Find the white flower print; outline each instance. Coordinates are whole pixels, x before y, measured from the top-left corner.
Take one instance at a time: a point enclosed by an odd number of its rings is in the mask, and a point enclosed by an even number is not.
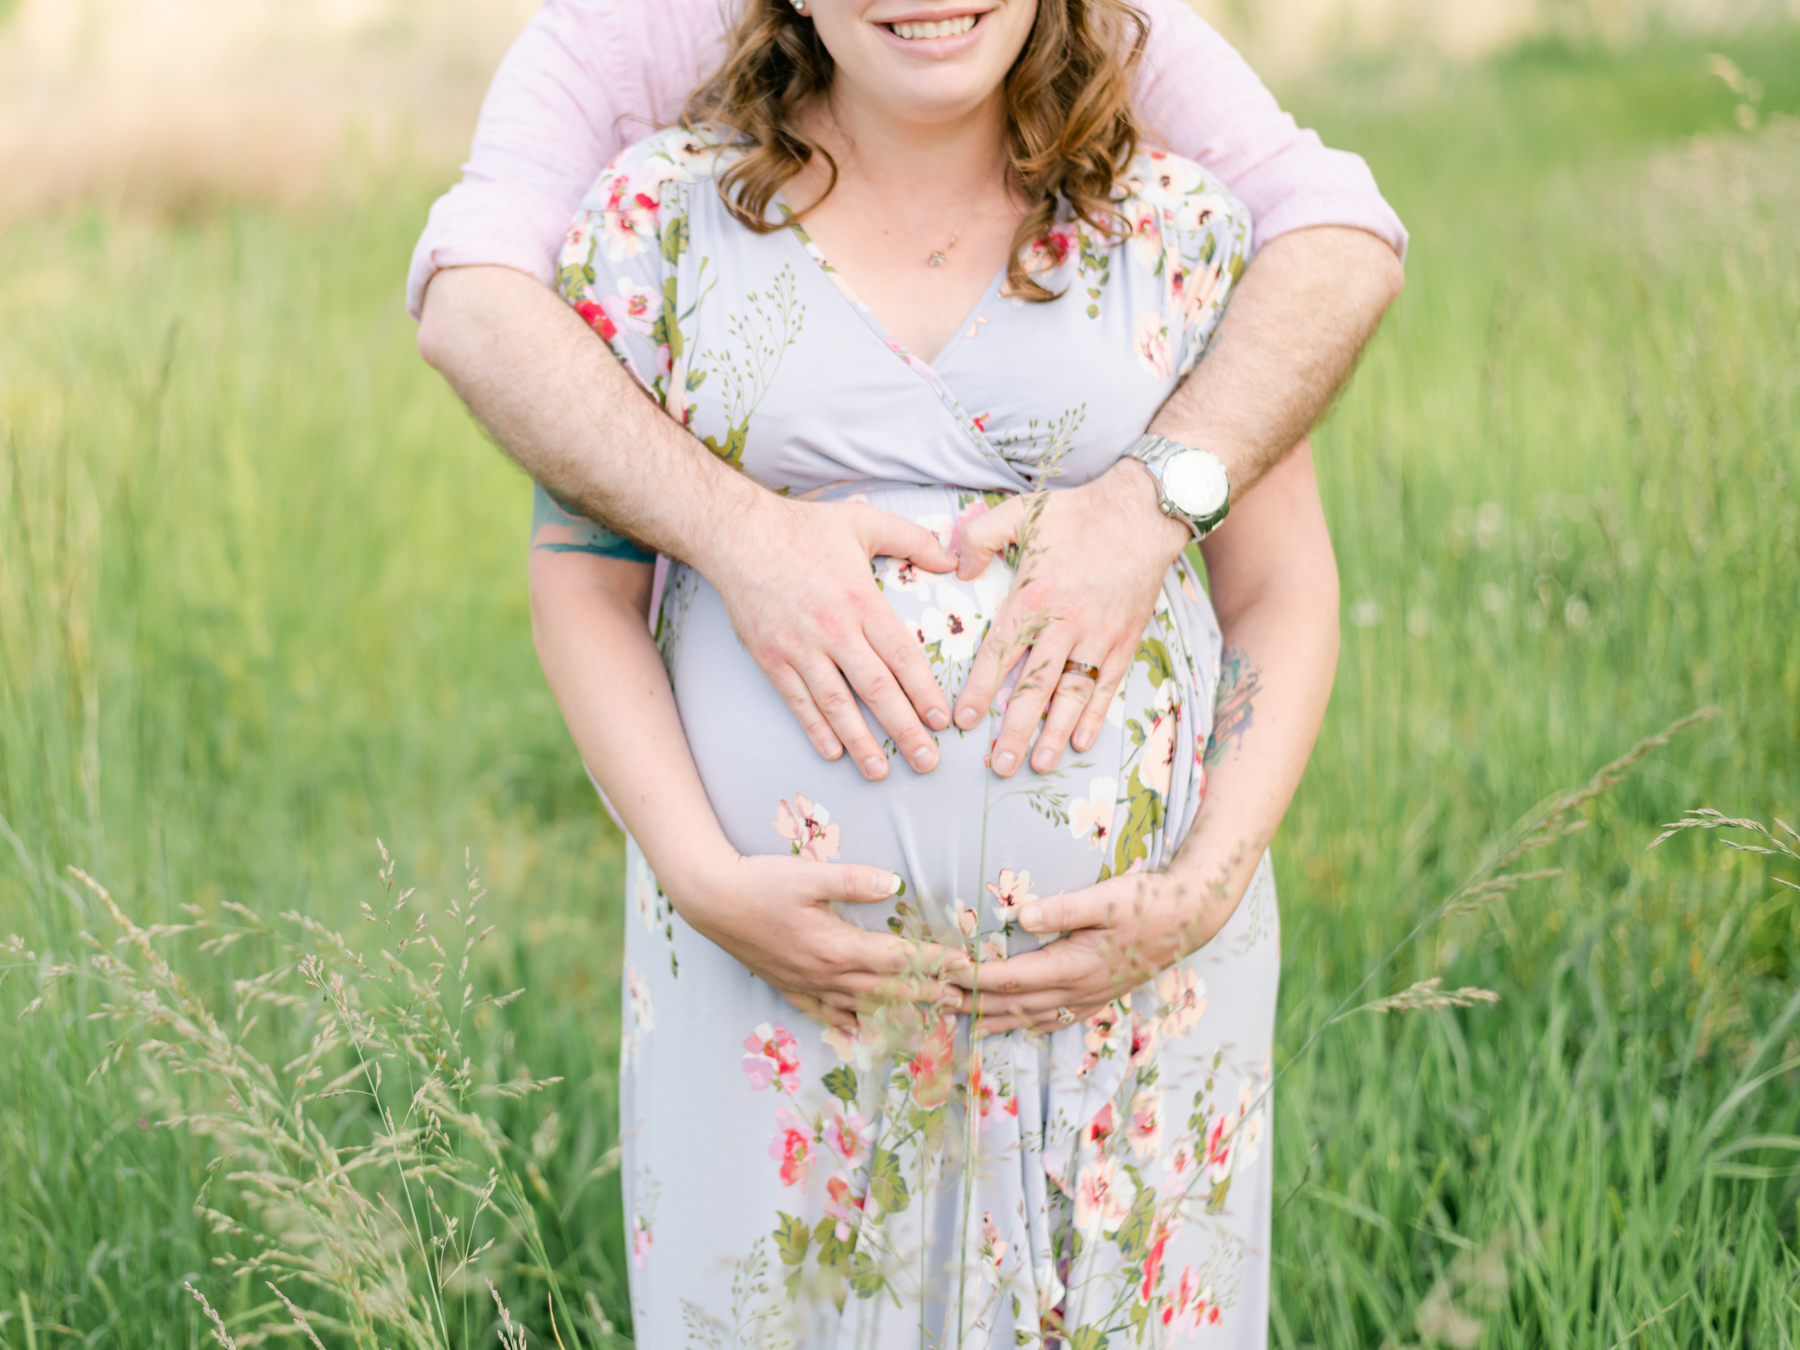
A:
[[[1011,591],[1014,580],[1014,570],[1008,566],[1002,554],[998,553],[992,556],[983,573],[972,582],[981,615],[990,615],[996,611]]]
[[[652,998],[648,981],[635,965],[627,962],[625,967],[626,987],[631,1016],[631,1026],[622,1038],[621,1059],[628,1064],[642,1052],[644,1045],[655,1026]]]
[[[656,884],[646,875],[639,878],[635,891],[636,906],[640,920],[647,931],[654,935],[660,933],[660,925],[658,920]]]
[[[1019,909],[1025,904],[1035,901],[1038,897],[1030,891],[1031,880],[1029,871],[1022,871],[1016,874],[1006,868],[1000,870],[997,883],[989,882],[985,886],[994,899],[994,911],[1003,923],[1014,921],[1018,916]]]
[[[881,569],[879,578],[884,591],[912,594],[929,597],[932,585],[929,573],[922,572],[910,559],[889,558]]]
[[[1088,797],[1073,799],[1069,804],[1069,828],[1076,840],[1091,839],[1090,847],[1097,849],[1102,847],[1110,840],[1118,790],[1117,780],[1109,777],[1096,777],[1090,780]]]
[[[1134,349],[1142,365],[1158,380],[1169,379],[1172,368],[1172,357],[1168,329],[1160,313],[1147,311],[1139,315],[1134,331]]]
[[[947,584],[940,584],[936,590],[937,608],[926,608],[921,617],[920,629],[927,644],[937,643],[945,660],[958,663],[967,661],[974,655],[981,627],[979,610],[969,597],[957,588]]]
[[[1140,781],[1161,796],[1167,797],[1171,781],[1179,713],[1175,680],[1164,679],[1159,689],[1151,723],[1146,733],[1146,741],[1140,766]]]

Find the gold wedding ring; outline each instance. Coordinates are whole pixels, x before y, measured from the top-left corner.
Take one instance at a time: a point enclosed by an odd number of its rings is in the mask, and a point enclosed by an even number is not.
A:
[[[1072,673],[1084,676],[1097,683],[1101,672],[1098,666],[1078,661],[1072,658],[1066,661],[1063,670],[1064,675]]]
[[[1075,1016],[1070,1009],[1065,1006],[1059,1006],[1056,1010],[1056,1014],[1058,1022],[1065,1026],[1072,1024],[1077,1020]]]

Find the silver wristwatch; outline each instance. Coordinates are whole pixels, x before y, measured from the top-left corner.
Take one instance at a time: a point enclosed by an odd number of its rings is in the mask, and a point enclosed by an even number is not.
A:
[[[1230,508],[1230,481],[1225,465],[1211,452],[1147,433],[1134,442],[1126,453],[1141,460],[1158,483],[1163,513],[1186,522],[1197,540],[1203,538],[1225,520]]]

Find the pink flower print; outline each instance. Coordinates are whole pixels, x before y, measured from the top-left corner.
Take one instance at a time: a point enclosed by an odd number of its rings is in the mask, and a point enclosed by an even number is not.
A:
[[[829,812],[821,805],[813,802],[797,793],[792,804],[784,800],[779,803],[774,825],[780,835],[789,842],[792,854],[814,861],[827,861],[838,857],[840,834],[839,826],[831,822]]]
[[[940,1016],[907,1066],[912,1080],[912,1094],[917,1105],[928,1111],[942,1105],[948,1099],[952,1083],[951,1061],[954,1042],[954,1023],[949,1016]]]
[[[782,1091],[792,1094],[799,1086],[800,1059],[797,1041],[782,1024],[761,1023],[743,1043],[748,1052],[742,1059],[743,1068],[754,1090],[762,1090],[778,1079]]]
[[[572,223],[566,234],[561,258],[566,262],[577,263],[584,261],[583,252],[590,236],[589,216],[585,212]]]
[[[823,1207],[826,1215],[836,1220],[835,1235],[840,1242],[847,1241],[858,1222],[866,1202],[866,1196],[855,1196],[846,1180],[833,1176],[827,1183],[827,1197]]]
[[[988,882],[985,887],[994,898],[996,913],[1003,923],[1016,920],[1021,906],[1039,898],[1030,892],[1030,875],[1028,871],[1022,871],[1016,874],[1003,868],[999,874],[998,883]]]
[[[971,419],[972,425],[977,432],[985,434],[988,428],[992,415],[991,411],[985,411]],[[975,337],[976,329],[971,327],[968,336]]]
[[[1162,1095],[1159,1089],[1149,1088],[1135,1093],[1131,1106],[1131,1115],[1126,1127],[1126,1132],[1134,1153],[1140,1159],[1155,1157],[1162,1139]]]
[[[617,333],[617,328],[613,319],[606,311],[602,303],[584,299],[573,304],[576,311],[591,328],[605,340],[611,342]]]
[[[1210,1183],[1216,1186],[1231,1177],[1236,1119],[1230,1112],[1221,1111],[1213,1114],[1207,1122],[1205,1162]]]
[[[1185,284],[1177,294],[1185,326],[1193,326],[1203,318],[1218,291],[1222,275],[1222,257],[1204,270],[1185,279]]]
[[[1133,205],[1126,219],[1130,228],[1130,245],[1134,260],[1147,269],[1153,269],[1164,251],[1159,212],[1156,207],[1141,199]]]
[[[954,919],[957,928],[965,939],[973,939],[978,931],[979,919],[977,912],[959,899],[955,901]]]
[[[1006,959],[1007,951],[1004,938],[997,934],[991,934],[981,942],[980,959],[985,960],[997,960]]]
[[[1074,799],[1069,803],[1070,831],[1076,840],[1091,839],[1090,848],[1100,849],[1110,840],[1118,786],[1116,779],[1106,777],[1096,777],[1090,780],[1088,797]]]
[[[1164,1197],[1181,1201],[1189,1187],[1191,1174],[1195,1171],[1196,1163],[1193,1147],[1194,1141],[1190,1136],[1183,1135],[1178,1140],[1168,1160],[1161,1190]]]
[[[1086,1021],[1085,1043],[1088,1049],[1098,1054],[1105,1051],[1123,1020],[1120,1002],[1116,1001],[1106,1005]]]
[[[1161,315],[1153,311],[1147,311],[1139,316],[1134,329],[1134,351],[1147,371],[1158,381],[1169,379],[1172,368],[1172,357],[1168,329]]]
[[[653,1244],[653,1232],[641,1215],[634,1215],[631,1232],[632,1260],[635,1269],[643,1270],[644,1256]]]
[[[997,1279],[1010,1243],[1000,1238],[999,1228],[993,1222],[991,1212],[985,1210],[982,1217],[982,1234],[983,1242],[979,1253],[985,1264],[990,1265]]]
[[[1200,1020],[1208,1005],[1205,984],[1194,970],[1177,964],[1163,972],[1156,980],[1156,992],[1166,1005],[1159,1030],[1164,1039],[1174,1039],[1186,1035]]]
[[[610,209],[600,215],[598,237],[610,262],[620,262],[637,256],[647,248],[646,233],[654,230],[654,216],[644,220],[644,213],[630,209]],[[640,226],[648,226],[648,231],[640,233]]]
[[[1042,237],[1031,242],[1022,261],[1027,274],[1036,274],[1053,270],[1062,265],[1074,246],[1074,235],[1070,228],[1051,229]]]
[[[963,508],[955,518],[948,547],[953,551],[960,552],[960,538],[962,529],[976,518],[986,513],[990,508],[985,499],[978,497]]]
[[[781,1107],[777,1112],[778,1132],[772,1137],[768,1155],[781,1164],[779,1172],[784,1187],[803,1184],[813,1161],[811,1131],[797,1114]]]
[[[1202,1286],[1197,1272],[1191,1267],[1184,1267],[1175,1295],[1163,1312],[1163,1324],[1173,1331],[1180,1331],[1186,1339],[1197,1339],[1203,1325],[1215,1325],[1220,1321],[1221,1313],[1211,1286]]]
[[[1173,1225],[1167,1222],[1159,1223],[1154,1230],[1154,1235],[1143,1266],[1143,1276],[1139,1289],[1140,1301],[1148,1305],[1153,1301],[1160,1278],[1162,1257],[1167,1244],[1174,1234],[1179,1221]]]
[[[1140,1068],[1152,1058],[1158,1038],[1159,1019],[1144,1016],[1134,1008],[1132,1014],[1130,1064],[1132,1068]]]
[[[985,1130],[990,1122],[990,1114],[995,1098],[994,1085],[983,1075],[979,1054],[972,1054],[967,1089],[970,1108],[978,1115],[980,1128]]]
[[[872,1123],[866,1115],[847,1112],[834,1103],[827,1110],[824,1133],[827,1144],[841,1156],[849,1167],[854,1168],[862,1164],[872,1139]]]
[[[1119,1166],[1116,1159],[1102,1158],[1083,1170],[1077,1184],[1074,1209],[1075,1228],[1088,1233],[1096,1227],[1107,1233],[1115,1232],[1129,1211],[1130,1201],[1119,1183]]]
[[[1083,1131],[1083,1141],[1103,1150],[1116,1125],[1115,1109],[1112,1102],[1109,1101],[1102,1106]]]

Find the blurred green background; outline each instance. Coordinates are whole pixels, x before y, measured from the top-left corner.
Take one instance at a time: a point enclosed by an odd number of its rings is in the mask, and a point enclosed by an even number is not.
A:
[[[1423,934],[1376,984],[1383,991],[1432,975],[1501,992],[1497,1008],[1344,1022],[1277,1089],[1276,1346],[1790,1346],[1800,1339],[1800,1049],[1796,867],[1686,835],[1645,854],[1659,824],[1696,805],[1766,820],[1800,815],[1800,29],[1772,27],[1709,40],[1654,33],[1627,45],[1539,41],[1472,64],[1367,59],[1278,90],[1329,142],[1362,152],[1413,232],[1407,290],[1316,442],[1345,591],[1343,660],[1326,729],[1276,850],[1285,932],[1278,1065],[1527,808],[1701,703],[1721,709],[1588,811],[1594,826],[1551,851],[1565,875]],[[80,865],[143,921],[234,902],[346,924],[379,895],[377,836],[434,903],[461,888],[466,847],[493,890],[480,986],[528,992],[474,1035],[487,1062],[564,1080],[500,1119],[527,1162],[550,1270],[503,1239],[482,1265],[542,1344],[545,1286],[561,1284],[587,1344],[629,1343],[613,1143],[621,843],[589,789],[530,651],[523,578],[529,489],[417,356],[398,292],[412,242],[444,175],[353,150],[303,208],[192,194],[153,211],[79,201],[0,224],[0,939],[19,934],[0,981],[0,1345],[196,1346],[203,1315],[181,1286],[192,1279],[242,1334],[266,1320],[267,1292],[212,1265],[228,1244],[193,1213],[210,1161],[205,1144],[155,1123],[173,1091],[133,1061],[89,1083],[116,1028],[92,1019],[106,992],[80,973],[22,1020],[44,974],[107,924],[63,870]],[[202,994],[258,972],[254,943],[211,957],[174,938],[177,968]],[[455,1316],[466,1344],[491,1342],[485,1292]]]

